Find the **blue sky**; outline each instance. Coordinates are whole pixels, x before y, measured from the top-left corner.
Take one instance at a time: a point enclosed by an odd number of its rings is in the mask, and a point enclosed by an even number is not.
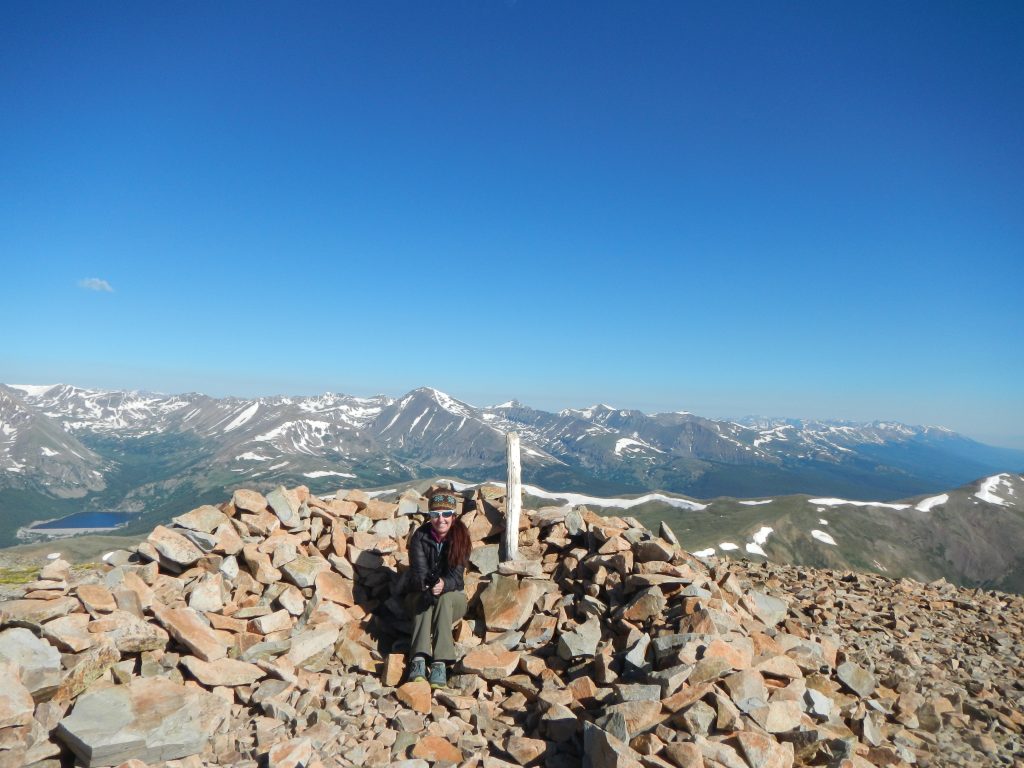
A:
[[[683,409],[709,416],[776,415],[941,424],[995,444],[1024,447],[1024,56],[1024,5],[1017,3],[719,3],[479,2],[285,3],[0,3],[0,250],[4,279],[0,381],[245,395],[331,391],[398,394],[428,384],[480,406],[513,398],[549,410],[601,401],[650,411]]]

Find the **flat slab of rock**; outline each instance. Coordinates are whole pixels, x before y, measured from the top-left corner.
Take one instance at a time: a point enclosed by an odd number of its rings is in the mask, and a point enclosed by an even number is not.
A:
[[[52,579],[61,581],[65,581],[70,577],[71,571],[71,564],[62,558],[58,558],[44,566],[40,571],[39,575],[41,579]]]
[[[287,527],[295,526],[301,522],[299,511],[300,503],[296,494],[280,485],[266,496],[267,504],[283,525]]]
[[[743,603],[754,615],[768,626],[773,627],[787,617],[788,604],[782,599],[768,595],[762,592],[752,591],[745,595]]]
[[[270,768],[297,768],[308,765],[313,755],[313,746],[309,738],[297,738],[277,743],[270,750],[266,757],[266,765]]]
[[[535,578],[542,576],[543,572],[542,562],[535,560],[530,560],[521,559],[499,563],[497,571],[503,575],[515,575]]]
[[[726,677],[723,682],[733,701],[740,710],[747,713],[756,708],[765,706],[768,700],[768,693],[763,678],[758,672],[751,670],[745,670]]]
[[[640,622],[659,614],[665,609],[667,602],[660,588],[656,587],[651,587],[636,594],[625,608],[623,616],[627,621]]]
[[[396,696],[400,702],[414,711],[424,714],[429,713],[431,708],[431,689],[429,683],[421,679],[420,681],[408,682],[396,689]]]
[[[18,666],[22,683],[37,698],[43,697],[57,688],[61,680],[61,663],[59,651],[45,640],[36,637],[30,630],[18,627],[0,632],[0,661],[8,661]]]
[[[217,573],[215,574],[208,574],[200,579],[189,596],[188,606],[194,610],[201,612],[211,611],[218,612],[224,608],[224,596],[226,591],[223,574]]]
[[[94,644],[94,639],[87,629],[90,619],[89,614],[79,613],[58,618],[43,625],[42,630],[42,636],[48,640],[60,650],[65,652],[76,653],[86,650]]]
[[[756,723],[770,733],[779,733],[794,730],[801,724],[802,710],[798,701],[775,701],[763,707],[753,709],[750,714]]]
[[[417,740],[412,752],[413,757],[424,759],[431,763],[436,762],[461,763],[464,758],[462,751],[448,741],[438,736],[426,736]]]
[[[330,563],[324,559],[301,556],[280,566],[280,570],[288,581],[301,589],[314,586],[317,576],[323,571],[330,570]]]
[[[857,694],[863,697],[871,696],[877,686],[874,676],[867,670],[851,661],[846,661],[836,669],[836,674],[840,681]]]
[[[184,536],[162,525],[157,525],[147,540],[164,558],[181,566],[191,565],[203,557],[203,553],[194,543]]]
[[[152,764],[199,754],[230,713],[230,703],[223,698],[194,687],[181,685],[160,677],[134,679],[124,685],[93,688],[80,696],[71,713],[59,723],[56,734],[75,754],[85,767],[110,766],[132,759]]]
[[[351,606],[355,605],[352,580],[331,571],[321,571],[315,578],[315,585],[317,594],[324,599],[346,606]]]
[[[4,678],[4,683],[0,688],[0,728],[6,728],[14,726],[28,726],[32,721],[35,707],[35,703],[30,692],[19,680],[17,666],[10,662],[0,662],[0,674]]]
[[[559,638],[557,650],[559,656],[567,661],[580,656],[593,656],[596,652],[597,646],[601,638],[601,623],[597,617],[592,617],[572,631],[564,632]]]
[[[470,561],[482,575],[489,575],[498,569],[500,553],[498,544],[491,544],[478,547],[472,550],[469,557]]]
[[[115,645],[120,653],[134,653],[165,648],[169,640],[168,633],[155,624],[146,621],[126,611],[117,610],[110,614],[89,624],[88,631],[95,636],[101,634]]]
[[[298,667],[312,658],[316,657],[328,648],[333,648],[339,637],[340,627],[330,624],[325,624],[301,632],[291,638],[291,644],[286,657],[294,665]]]
[[[640,755],[623,742],[592,723],[584,722],[584,761],[592,768],[641,768]]]
[[[208,687],[221,686],[227,686],[231,687],[249,685],[266,676],[265,672],[259,667],[244,661],[227,658],[219,659],[213,662],[206,662],[191,656],[184,656],[181,663],[199,682]]]
[[[292,619],[287,610],[283,609],[253,619],[250,623],[253,630],[261,634],[268,634],[289,629],[292,627]]]
[[[6,625],[37,627],[49,620],[70,614],[80,608],[81,604],[76,598],[68,597],[62,597],[54,600],[32,599],[20,599],[8,601],[0,604],[0,622]]]
[[[83,584],[77,588],[76,593],[79,599],[88,611],[93,614],[102,613],[109,613],[115,610],[117,606],[113,596],[109,589],[102,585],[96,584]]]
[[[462,666],[468,672],[477,674],[488,680],[500,680],[507,677],[513,673],[519,664],[520,654],[495,645],[486,645],[471,650],[462,658]]]
[[[671,561],[674,554],[674,548],[672,544],[668,542],[656,539],[639,542],[635,548],[635,554],[637,562],[647,562],[656,561],[667,562]]]
[[[202,620],[196,612],[189,608],[173,609],[154,603],[153,615],[176,640],[190,649],[196,656],[205,661],[214,661],[227,655],[227,648],[211,627]]]
[[[232,501],[235,507],[240,510],[248,512],[257,513],[263,511],[267,506],[267,500],[262,494],[254,490],[242,489],[238,489],[233,493]]]
[[[487,628],[493,631],[516,630],[523,626],[534,612],[534,604],[538,596],[536,584],[528,580],[521,583],[513,576],[502,576],[494,575],[490,583],[480,596]]]
[[[211,505],[204,505],[185,514],[172,518],[173,522],[182,528],[205,533],[211,533],[219,526],[227,521],[227,517],[216,507]]]

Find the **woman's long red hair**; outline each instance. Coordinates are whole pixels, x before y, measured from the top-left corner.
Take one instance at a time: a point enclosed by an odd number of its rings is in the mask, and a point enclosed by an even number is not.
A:
[[[470,535],[468,529],[462,521],[456,518],[452,523],[447,536],[449,541],[448,556],[448,563],[449,567],[464,566],[468,563],[469,555],[472,547]]]

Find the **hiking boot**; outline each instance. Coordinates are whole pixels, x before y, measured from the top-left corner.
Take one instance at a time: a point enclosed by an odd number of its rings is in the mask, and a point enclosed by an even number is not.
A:
[[[408,681],[411,682],[426,680],[426,666],[425,659],[421,656],[417,656],[412,659],[409,666],[408,675]]]
[[[447,683],[446,666],[444,662],[433,662],[430,669],[429,681],[431,688],[441,688],[445,687]]]

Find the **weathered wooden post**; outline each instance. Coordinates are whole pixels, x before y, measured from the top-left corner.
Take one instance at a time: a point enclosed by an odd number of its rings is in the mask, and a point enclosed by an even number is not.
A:
[[[518,534],[522,500],[520,450],[520,440],[517,432],[508,432],[507,437],[507,471],[506,494],[506,524],[504,536],[504,561],[516,560],[518,556]]]

